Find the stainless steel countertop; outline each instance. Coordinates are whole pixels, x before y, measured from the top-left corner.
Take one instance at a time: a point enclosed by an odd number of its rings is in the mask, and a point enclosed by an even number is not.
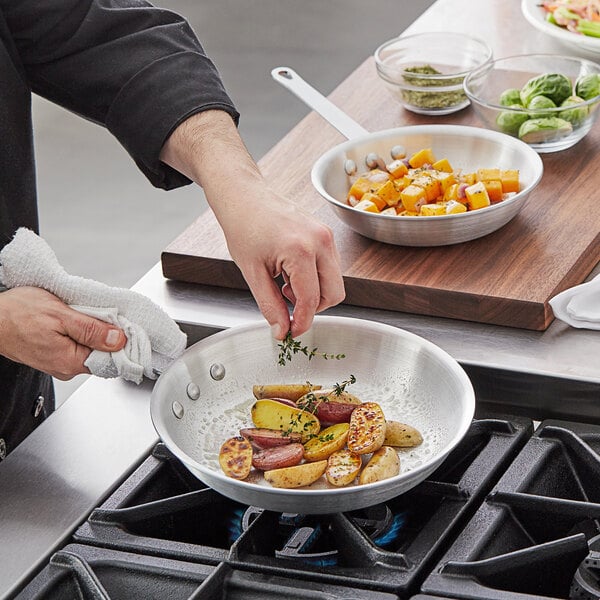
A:
[[[150,419],[149,406],[152,382],[146,381],[139,387],[123,381],[90,378],[44,423],[0,465],[0,598],[11,598],[87,516],[139,463],[158,440]],[[432,341],[447,351],[467,368],[474,367],[473,378],[501,389],[504,373],[515,388],[510,393],[528,395],[530,406],[549,393],[566,395],[572,403],[591,394],[600,401],[600,332],[573,329],[557,321],[544,333],[340,305],[326,313],[376,320],[407,329]],[[190,344],[216,331],[262,318],[250,294],[242,291],[165,281],[158,263],[133,288],[161,305],[187,331]]]

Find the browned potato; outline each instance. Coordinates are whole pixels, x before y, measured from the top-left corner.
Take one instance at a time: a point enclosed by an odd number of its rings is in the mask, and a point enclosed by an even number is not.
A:
[[[384,446],[372,454],[371,458],[361,473],[359,479],[359,484],[366,484],[381,481],[392,477],[399,474],[400,470],[400,460],[395,450],[388,446]]]
[[[302,437],[300,433],[286,432],[279,430],[260,428],[245,428],[240,430],[240,435],[248,439],[254,447],[261,449],[269,448],[301,442]]]
[[[264,471],[294,466],[299,464],[302,461],[304,453],[304,446],[300,443],[286,444],[288,445],[264,449],[254,453],[252,461],[252,465],[257,469]]]
[[[344,447],[348,436],[349,427],[349,423],[340,423],[331,426],[323,430],[315,437],[304,444],[304,458],[309,461],[318,461],[326,459],[334,452]]]
[[[253,385],[253,394],[256,399],[281,398],[287,399],[296,402],[299,398],[312,390],[320,390],[322,386],[306,384],[274,384],[270,385]]]
[[[339,487],[346,486],[352,483],[358,475],[362,466],[362,460],[360,456],[351,452],[347,449],[342,449],[335,452],[329,456],[327,467],[325,474],[327,479],[330,484]]]
[[[423,440],[421,433],[415,428],[409,425],[394,421],[386,421],[386,432],[384,442],[384,446],[405,447],[414,447],[420,445]]]
[[[241,436],[227,439],[221,447],[219,455],[219,463],[224,473],[228,476],[240,480],[244,479],[249,475],[252,465],[253,450],[251,445],[247,439]]]
[[[264,479],[274,487],[279,488],[296,488],[310,485],[319,479],[323,474],[327,466],[327,460],[304,463],[296,466],[266,471],[264,473]]]
[[[251,412],[251,417],[254,424],[257,428],[263,428],[279,430],[288,433],[299,433],[303,442],[307,441],[314,435],[318,434],[320,430],[320,422],[316,416],[308,412],[295,408],[290,407],[279,402],[269,399],[262,399],[256,401],[252,407]]]
[[[386,428],[385,416],[381,408],[377,403],[371,402],[367,402],[356,407],[352,414],[350,421],[350,427],[347,442],[348,449],[352,452],[358,454],[365,454],[374,452],[380,448],[383,444],[385,436]]]

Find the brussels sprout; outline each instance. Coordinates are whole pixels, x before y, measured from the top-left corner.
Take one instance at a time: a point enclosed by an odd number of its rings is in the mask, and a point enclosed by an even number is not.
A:
[[[572,132],[572,126],[570,122],[557,117],[549,117],[551,118],[530,119],[524,122],[519,129],[518,136],[521,140],[527,143],[540,143],[552,141],[564,137]]]
[[[530,102],[527,109],[534,110],[541,110],[541,113],[530,114],[530,118],[542,118],[555,116],[555,115],[546,111],[548,109],[556,108],[556,104],[549,98],[545,96],[535,96]]]
[[[572,95],[572,85],[569,78],[561,74],[550,73],[538,76],[531,79],[521,88],[520,96],[523,105],[529,108],[529,104],[534,97],[542,95],[549,98],[558,106],[567,98]]]
[[[524,122],[529,119],[529,115],[523,111],[523,106],[516,104],[507,108],[520,109],[520,111],[510,110],[501,111],[496,120],[497,125],[501,131],[510,135],[518,136],[519,128]]]
[[[596,73],[582,76],[577,81],[575,87],[575,95],[585,100],[589,100],[599,95],[600,95],[600,74],[594,74]]]
[[[586,105],[578,106],[585,102],[583,99],[577,96],[570,96],[561,104],[561,108],[566,107],[573,107],[566,110],[562,111],[557,115],[561,118],[571,122],[573,126],[579,126],[585,119],[588,115],[588,108]]]
[[[514,88],[509,88],[502,92],[499,99],[500,105],[509,107],[515,105],[522,105],[520,94],[520,89]]]

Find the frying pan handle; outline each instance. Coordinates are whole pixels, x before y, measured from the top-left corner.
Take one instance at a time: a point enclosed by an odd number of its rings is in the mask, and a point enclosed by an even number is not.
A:
[[[278,67],[271,71],[272,78],[285,87],[303,101],[305,104],[318,113],[328,122],[347,138],[352,139],[364,136],[370,133],[351,118],[338,107],[305,81],[294,71],[288,67]]]

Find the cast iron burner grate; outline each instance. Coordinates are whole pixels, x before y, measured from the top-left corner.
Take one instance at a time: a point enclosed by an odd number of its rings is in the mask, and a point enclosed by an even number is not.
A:
[[[600,426],[556,421],[544,421],[422,586],[423,592],[456,598],[510,600],[565,600],[570,598],[576,586],[573,582],[579,566],[589,554],[588,540],[595,540],[600,534]],[[598,599],[598,594],[580,597]]]
[[[589,541],[589,547],[590,551],[588,555],[581,564],[577,570],[570,589],[570,598],[573,600],[600,600],[600,534]]]
[[[17,596],[15,600],[122,600],[126,598],[137,600],[257,600],[313,600],[397,600],[397,596],[384,593],[350,589],[334,585],[305,582],[287,577],[267,577],[261,574],[243,572],[223,563],[216,567],[181,561],[127,553],[108,549],[72,544],[55,554],[39,576]]]
[[[347,589],[389,593],[405,598],[418,591],[419,586],[531,435],[533,428],[530,419],[483,419],[474,421],[466,436],[435,473],[418,486],[382,505],[359,511],[328,515],[297,515],[264,511],[243,505],[223,497],[200,482],[160,443],[152,453],[73,535],[73,542],[132,554],[213,566],[223,570],[223,563],[235,572],[251,573],[256,578],[291,578],[308,584],[342,586]]]

